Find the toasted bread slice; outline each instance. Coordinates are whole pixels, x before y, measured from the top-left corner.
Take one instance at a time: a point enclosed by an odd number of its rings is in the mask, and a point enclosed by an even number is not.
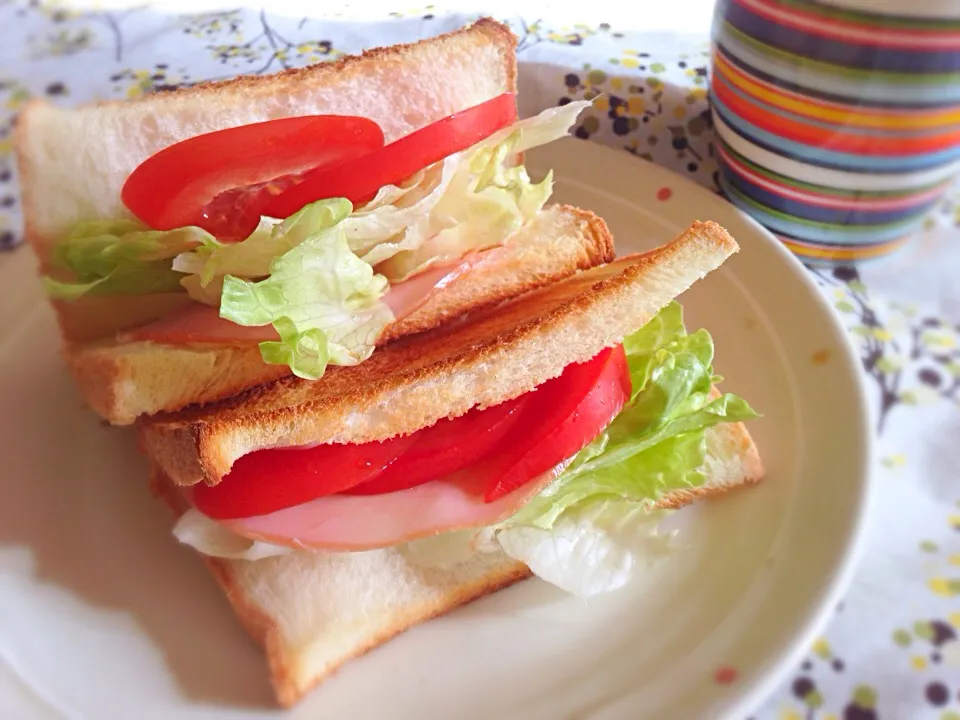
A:
[[[109,341],[68,346],[64,355],[85,400],[99,414],[114,424],[131,424],[138,416],[178,410],[192,404],[203,404],[231,396],[254,386],[291,375],[288,367],[263,363],[258,345],[232,346],[180,347],[149,342]],[[437,293],[413,313],[388,327],[378,344],[413,333],[425,331],[472,310],[499,302],[614,259],[613,240],[604,222],[592,213],[566,206],[548,206],[503,245]]]
[[[290,706],[347,662],[383,644],[409,628],[530,576],[530,569],[501,552],[481,553],[457,564],[433,568],[400,546],[358,553],[301,552],[254,561],[230,560],[201,556],[227,596],[243,626],[265,648],[276,698],[281,705]],[[701,497],[717,495],[762,478],[763,470],[757,450],[742,423],[719,425],[707,431],[708,460],[703,469],[707,479],[701,488],[668,494],[657,505],[676,509]],[[182,495],[159,469],[153,468],[152,485],[178,515],[186,509]]]
[[[245,77],[145,96],[137,100],[96,103],[68,110],[37,99],[28,103],[18,117],[15,136],[27,240],[39,259],[40,271],[61,278],[64,272],[51,264],[51,249],[80,221],[131,219],[132,215],[121,200],[121,189],[128,176],[139,164],[164,147],[203,133],[278,118],[316,114],[360,115],[374,120],[381,128],[388,143],[445,117],[508,92],[516,93],[516,39],[507,26],[486,18],[459,30],[413,43],[369,50],[363,54],[270,75]],[[247,354],[234,351],[217,356],[182,353],[144,358],[140,348],[130,348],[119,363],[127,369],[118,371],[99,354],[83,372],[87,393],[110,420],[116,411],[117,422],[130,422],[132,409],[113,397],[129,392],[131,362],[148,364],[146,385],[151,388],[158,379],[148,376],[158,365],[167,368],[163,381],[194,401],[180,375],[208,375],[215,397],[241,388],[248,373],[253,383],[279,374],[276,368],[263,368]],[[68,346],[107,339],[158,318],[190,301],[183,292],[139,296],[86,297],[73,301],[52,301],[63,337]],[[171,402],[146,402],[146,407],[167,407]],[[198,391],[207,387],[198,377]]]
[[[283,117],[322,114],[358,115],[374,120],[382,129],[387,143],[452,114],[507,92],[516,92],[516,39],[507,26],[485,18],[463,29],[414,43],[374,49],[336,61],[264,76],[243,76],[229,81],[204,84],[167,93],[152,94],[136,100],[107,102],[68,110],[40,101],[29,102],[19,117],[15,136],[21,182],[26,235],[43,262],[47,259],[49,248],[78,221],[131,218],[119,195],[126,178],[141,163],[160,149],[190,137],[226,128]]]
[[[445,417],[458,417],[474,407],[487,407],[514,398],[561,374],[566,366],[589,359],[603,348],[613,346],[646,323],[675,297],[722,263],[739,248],[719,224],[697,222],[670,243],[652,251],[619,259],[471,316],[466,322],[449,323],[428,333],[403,338],[378,350],[369,360],[355,367],[330,369],[321,383],[285,378],[200,409],[146,419],[141,425],[141,443],[159,466],[176,484],[218,483],[240,456],[264,448],[328,442],[359,443],[380,440],[417,431]]]

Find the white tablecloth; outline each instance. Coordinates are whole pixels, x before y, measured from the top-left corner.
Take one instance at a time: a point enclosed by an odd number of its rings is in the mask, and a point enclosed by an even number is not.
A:
[[[849,720],[875,718],[960,720],[960,292],[960,210],[948,199],[928,224],[930,229],[894,259],[856,270],[816,271],[816,277],[856,340],[877,411],[879,443],[878,495],[867,552],[842,607],[792,676],[755,714],[755,718]],[[360,21],[357,7],[338,18],[305,18],[293,4],[271,6],[288,14],[227,10],[183,17],[139,8],[78,13],[6,0],[0,8],[0,245],[13,252],[20,239],[17,186],[11,156],[10,129],[18,108],[31,96],[45,95],[67,105],[97,98],[130,97],[183,83],[303,65],[372,46],[412,40],[460,26],[475,14],[449,14],[438,8],[395,7],[404,12],[371,11]],[[529,114],[566,99],[606,95],[598,110],[582,119],[577,134],[650,159],[713,187],[712,128],[706,103],[710,0],[675,0],[653,9],[613,10],[609,3],[588,3],[575,10],[540,5],[541,16],[511,17],[508,3],[487,4],[487,11],[510,22],[520,38],[522,112]]]

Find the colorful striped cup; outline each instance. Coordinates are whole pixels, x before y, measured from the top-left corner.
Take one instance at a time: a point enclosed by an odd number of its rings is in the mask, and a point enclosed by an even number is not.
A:
[[[919,0],[718,0],[714,21],[710,97],[715,127],[719,182],[728,199],[766,226],[804,261],[813,264],[847,263],[882,256],[903,245],[952,181],[960,166],[960,3]]]

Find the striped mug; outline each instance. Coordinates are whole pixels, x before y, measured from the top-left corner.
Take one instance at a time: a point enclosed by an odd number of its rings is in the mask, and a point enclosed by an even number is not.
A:
[[[883,256],[903,245],[949,186],[960,166],[960,3],[931,0],[718,0],[714,17],[710,87],[720,185],[729,200],[770,229],[802,260],[810,264],[840,264]]]

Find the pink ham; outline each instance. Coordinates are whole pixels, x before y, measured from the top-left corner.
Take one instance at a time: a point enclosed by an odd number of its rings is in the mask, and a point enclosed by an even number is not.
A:
[[[218,308],[196,303],[171,313],[149,324],[127,333],[125,339],[136,341],[150,341],[172,345],[213,344],[244,345],[279,339],[273,325],[250,327],[242,326],[220,317]],[[493,250],[488,250],[461,258],[457,263],[433,267],[405,281],[392,285],[384,299],[397,321],[415,311],[430,299],[434,293],[445,287],[469,269],[488,257]]]
[[[465,272],[479,263],[491,250],[470,255],[460,259],[455,264],[451,263],[434,266],[402,282],[391,285],[390,289],[384,297],[384,301],[390,308],[397,320],[407,316],[423,305],[437,291],[447,286]]]
[[[127,333],[125,339],[136,341],[150,341],[173,345],[204,344],[223,344],[234,345],[255,344],[261,341],[280,339],[272,325],[251,327],[241,326],[220,317],[218,309],[198,302],[181,309],[173,312],[149,324]]]
[[[402,491],[378,495],[331,495],[266,515],[220,522],[234,533],[253,539],[298,548],[339,551],[357,551],[391,546],[448,531],[494,524],[512,515],[530,499],[543,490],[561,471],[563,464],[492,503],[484,502],[484,491],[467,471],[445,480],[435,481]]]

